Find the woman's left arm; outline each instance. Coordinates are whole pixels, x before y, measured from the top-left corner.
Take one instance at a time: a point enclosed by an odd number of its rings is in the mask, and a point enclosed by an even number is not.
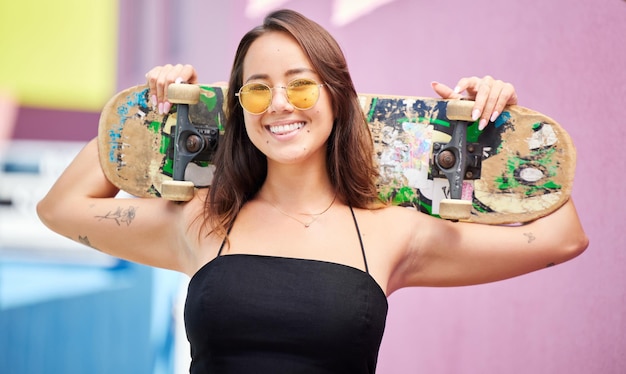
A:
[[[399,219],[393,222],[405,222],[398,237],[407,238],[398,249],[389,283],[390,291],[407,286],[458,286],[492,282],[517,276],[564,262],[581,254],[588,247],[588,239],[579,220],[573,201],[571,199],[552,214],[528,224],[516,226],[494,226],[466,223],[456,223],[434,218],[415,212],[413,216]],[[460,98],[462,92],[466,92],[470,98],[475,100],[474,113],[475,119],[482,118],[479,124],[483,127],[497,118],[506,105],[517,104],[517,95],[512,84],[487,76],[482,78],[472,77],[460,79],[454,90],[443,84],[434,82],[431,87],[443,98]],[[403,211],[391,214],[411,215]]]
[[[414,220],[413,237],[405,253],[406,257],[397,263],[395,288],[411,286],[459,286],[492,282],[517,276],[565,262],[581,254],[587,247],[589,242],[580,222],[572,199],[552,214],[527,224],[516,226],[494,226],[466,223],[456,223],[428,217],[418,217]]]

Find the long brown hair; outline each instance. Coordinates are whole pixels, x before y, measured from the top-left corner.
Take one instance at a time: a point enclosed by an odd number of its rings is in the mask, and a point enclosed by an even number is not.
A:
[[[371,208],[379,204],[376,183],[378,173],[373,161],[373,147],[365,116],[359,104],[356,92],[342,50],[330,33],[313,21],[296,12],[289,10],[280,10],[269,14],[261,25],[251,30],[242,38],[236,53],[229,82],[225,134],[220,142],[214,162],[216,166],[213,182],[205,207],[205,218],[210,221],[211,231],[223,236],[232,223],[243,205],[258,192],[265,180],[267,172],[267,158],[251,142],[245,130],[243,110],[234,95],[243,84],[243,62],[250,46],[258,37],[268,32],[286,32],[298,42],[330,93],[335,122],[327,143],[327,171],[338,196],[350,206],[360,208]]]

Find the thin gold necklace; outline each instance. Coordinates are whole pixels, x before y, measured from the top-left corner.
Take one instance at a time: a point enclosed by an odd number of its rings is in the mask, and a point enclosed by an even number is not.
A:
[[[322,216],[325,213],[331,208],[336,200],[337,194],[335,194],[331,202],[322,212],[318,213],[299,213],[302,215],[306,215],[311,217],[311,220],[307,222],[303,221],[288,213],[284,211],[277,206],[268,199],[264,199],[274,208],[279,212],[285,216],[301,224],[306,228],[308,228]]]

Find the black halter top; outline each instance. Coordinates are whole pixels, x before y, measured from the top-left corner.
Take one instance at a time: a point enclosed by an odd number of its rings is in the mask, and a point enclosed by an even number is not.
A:
[[[282,257],[237,254],[221,255],[223,242],[217,257],[203,266],[190,280],[185,308],[185,322],[192,358],[190,373],[374,373],[388,309],[386,296],[369,272],[356,218],[352,212],[365,264],[365,272],[353,267],[330,262]]]

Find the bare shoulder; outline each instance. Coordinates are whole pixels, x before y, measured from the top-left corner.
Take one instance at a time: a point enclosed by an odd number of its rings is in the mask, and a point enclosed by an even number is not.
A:
[[[396,236],[403,237],[406,235],[413,235],[416,229],[421,226],[429,225],[433,218],[414,209],[410,208],[395,206],[387,206],[377,209],[363,209],[355,210],[360,225],[366,226],[371,235],[379,235],[385,237]]]
[[[372,274],[378,281],[388,294],[397,289],[399,270],[411,255],[418,242],[425,240],[424,233],[430,232],[433,228],[428,228],[435,219],[414,209],[395,206],[389,206],[379,209],[355,209],[355,212]]]
[[[388,206],[378,209],[363,209],[355,211],[362,234],[368,240],[376,243],[375,247],[379,248],[384,247],[387,255],[394,256],[400,255],[400,252],[405,250],[417,232],[416,228],[422,223],[425,215],[413,209],[395,206]]]

